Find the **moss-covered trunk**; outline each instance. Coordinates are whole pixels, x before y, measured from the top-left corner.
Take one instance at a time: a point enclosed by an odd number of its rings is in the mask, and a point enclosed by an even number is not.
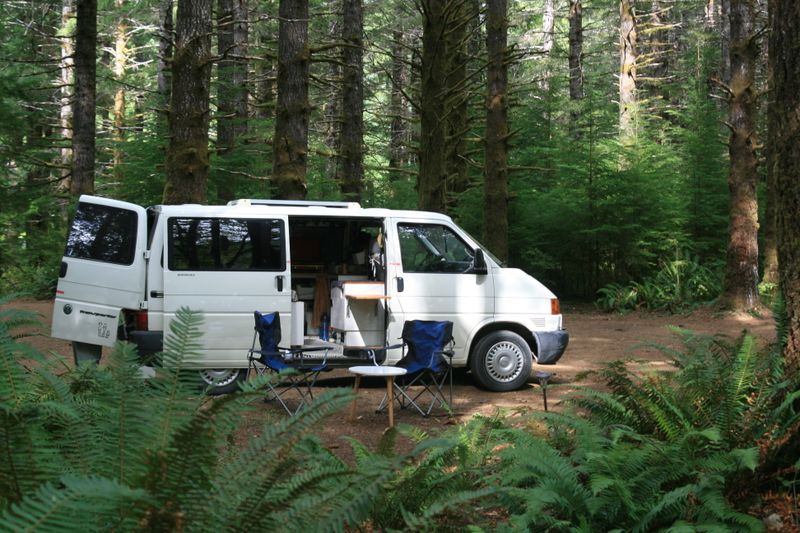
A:
[[[279,10],[280,21],[279,25],[276,121],[273,143],[273,170],[272,181],[278,198],[287,199],[305,199],[307,191],[307,183],[306,178],[307,164],[309,112],[308,94],[309,72],[308,22],[308,0],[281,0]]]
[[[636,89],[637,63],[637,43],[638,39],[636,18],[634,11],[634,0],[620,0],[620,62],[619,85],[619,132],[620,142],[624,145],[635,143],[637,135],[637,127],[638,103]]]
[[[248,62],[247,58],[248,44],[248,0],[218,0],[217,24],[218,52],[221,57],[218,63],[218,90],[217,151],[221,158],[220,178],[217,183],[217,195],[219,200],[225,202],[233,199],[237,189],[237,173],[232,171],[236,164],[236,148],[246,140],[248,125]]]
[[[742,310],[751,309],[759,305],[758,284],[758,229],[756,131],[756,93],[754,84],[757,49],[755,31],[755,11],[754,0],[732,0],[730,6],[731,37],[730,50],[731,72],[728,122],[731,132],[729,140],[730,171],[728,181],[730,197],[729,212],[729,238],[727,256],[724,302],[729,308]]]
[[[163,200],[165,204],[202,203],[207,202],[207,185],[209,161],[208,150],[209,106],[211,64],[212,0],[181,0],[178,5],[174,54],[172,64],[172,81],[169,114],[169,140],[166,157],[166,181]]]
[[[800,4],[794,0],[775,0],[770,45],[770,61],[773,68],[775,116],[775,168],[777,191],[777,217],[779,264],[781,285],[786,304],[787,322],[787,334],[785,354],[788,371],[795,376],[800,370],[800,121],[800,34],[795,25],[800,18]]]
[[[342,118],[339,145],[341,160],[339,182],[343,198],[349,201],[360,201],[363,184],[363,108],[364,100],[363,45],[362,35],[363,29],[363,13],[361,0],[343,0],[343,11],[342,39],[345,44],[343,55]]]

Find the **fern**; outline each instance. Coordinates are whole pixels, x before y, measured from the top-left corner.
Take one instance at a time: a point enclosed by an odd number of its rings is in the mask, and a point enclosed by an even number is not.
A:
[[[9,511],[0,515],[0,530],[11,531],[43,533],[49,532],[61,533],[65,531],[112,530],[123,524],[127,509],[140,503],[147,498],[144,491],[130,488],[110,480],[96,477],[82,477],[64,476],[56,482],[47,482],[20,503],[13,505]],[[89,523],[95,523],[98,527],[91,527]]]

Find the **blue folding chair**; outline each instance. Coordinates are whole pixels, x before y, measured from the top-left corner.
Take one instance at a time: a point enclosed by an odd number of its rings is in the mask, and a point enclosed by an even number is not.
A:
[[[251,348],[248,352],[248,366],[259,375],[270,373],[281,375],[279,380],[270,380],[267,384],[271,397],[266,397],[265,401],[276,399],[289,415],[294,414],[313,400],[313,388],[320,373],[328,369],[327,364],[328,348],[323,347],[303,348],[283,348],[279,346],[281,339],[280,317],[278,312],[262,313],[254,311],[255,329]],[[293,392],[298,393],[299,405],[292,411],[283,396]],[[308,359],[305,352],[324,351],[322,361]]]
[[[452,391],[453,323],[449,321],[410,320],[404,323],[402,335],[403,357],[395,366],[407,369],[407,373],[395,381],[396,399],[402,408],[412,406],[422,415],[428,417],[437,403],[449,410],[452,403]],[[443,387],[449,383],[449,402],[445,398]],[[422,401],[430,395],[430,403],[426,405]],[[385,407],[385,399],[379,408]]]

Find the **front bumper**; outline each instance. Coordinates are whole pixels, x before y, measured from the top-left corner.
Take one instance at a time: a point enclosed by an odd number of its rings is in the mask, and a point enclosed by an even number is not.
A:
[[[553,331],[536,331],[532,332],[536,340],[537,346],[537,353],[536,362],[543,365],[554,364],[561,358],[567,347],[569,340],[569,333],[565,330],[557,330]]]

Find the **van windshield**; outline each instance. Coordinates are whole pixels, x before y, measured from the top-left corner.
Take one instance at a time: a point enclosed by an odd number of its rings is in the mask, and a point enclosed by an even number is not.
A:
[[[134,262],[138,216],[136,212],[127,209],[87,203],[79,203],[68,235],[65,256],[78,259],[85,259],[130,266]]]

